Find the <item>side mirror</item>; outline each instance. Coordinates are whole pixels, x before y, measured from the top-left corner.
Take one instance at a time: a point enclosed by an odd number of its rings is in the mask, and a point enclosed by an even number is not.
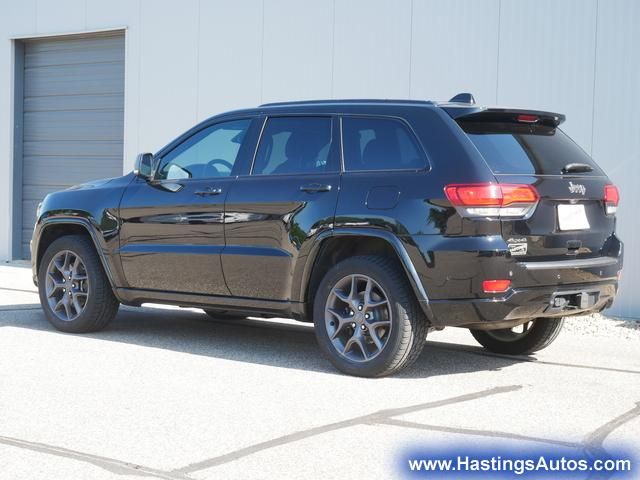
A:
[[[134,174],[146,180],[150,180],[152,176],[153,172],[154,164],[154,158],[153,154],[149,153],[142,153],[137,155],[134,168]]]

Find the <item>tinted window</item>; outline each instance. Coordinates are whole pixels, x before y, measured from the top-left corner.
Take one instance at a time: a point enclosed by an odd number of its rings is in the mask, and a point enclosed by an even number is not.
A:
[[[590,165],[594,171],[579,174],[596,175],[602,175],[601,171],[589,156],[563,132],[559,129],[550,127],[535,127],[521,126],[506,124],[477,123],[462,125],[469,137],[483,156],[495,174],[537,174],[558,175],[562,174],[563,167],[571,163],[580,163]]]
[[[268,119],[262,134],[253,169],[253,175],[305,173],[322,172],[336,170],[329,160],[332,138],[332,119],[328,117],[273,117]]]
[[[163,179],[179,179],[221,177],[231,175],[241,145],[251,121],[250,119],[244,119],[215,124],[197,133],[176,147],[164,157],[156,178]]]
[[[346,117],[342,121],[345,170],[370,170],[423,169],[426,165],[426,159],[414,136],[403,122],[393,119]]]

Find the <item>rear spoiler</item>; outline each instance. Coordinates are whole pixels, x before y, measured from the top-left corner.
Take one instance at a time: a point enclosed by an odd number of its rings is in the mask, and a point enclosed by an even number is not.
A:
[[[459,122],[484,122],[515,123],[550,126],[556,127],[566,120],[565,115],[557,113],[544,111],[493,107],[490,108],[448,103],[438,105],[442,108],[454,119]]]

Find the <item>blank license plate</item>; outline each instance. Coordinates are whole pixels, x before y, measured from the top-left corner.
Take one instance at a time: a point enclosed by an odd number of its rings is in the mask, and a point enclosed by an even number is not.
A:
[[[591,228],[585,210],[584,205],[580,204],[572,205],[574,204],[559,204],[557,207],[559,230],[585,230]]]

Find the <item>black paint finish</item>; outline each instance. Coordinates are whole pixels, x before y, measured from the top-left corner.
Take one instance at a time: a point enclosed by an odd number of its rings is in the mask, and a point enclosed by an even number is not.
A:
[[[511,319],[526,315],[552,315],[546,310],[555,291],[585,288],[599,292],[599,301],[591,311],[609,307],[617,290],[617,274],[622,265],[622,245],[615,233],[615,217],[604,216],[601,191],[608,180],[603,176],[577,177],[590,193],[580,198],[566,190],[572,176],[495,176],[454,118],[480,112],[482,108],[408,101],[330,101],[272,105],[215,116],[177,138],[154,156],[161,161],[163,156],[201,130],[222,120],[252,118],[231,176],[200,179],[147,181],[132,174],[51,194],[43,201],[34,231],[32,245],[34,276],[45,248],[55,238],[73,229],[90,234],[120,302],[133,305],[151,301],[185,306],[218,307],[251,313],[291,316],[305,320],[307,303],[313,294],[313,275],[329,262],[325,246],[330,241],[333,249],[347,242],[355,250],[374,240],[385,247],[383,254],[395,256],[407,274],[407,279],[431,322],[436,326],[473,324]],[[283,115],[321,115],[333,117],[334,133],[330,160],[343,166],[340,118],[348,115],[390,117],[406,122],[429,160],[421,170],[360,171],[289,175],[251,175],[251,166],[266,117]],[[446,199],[443,188],[449,183],[502,182],[534,184],[542,199],[531,219],[508,221],[475,220],[461,217]],[[593,229],[579,232],[559,232],[556,224],[555,203],[580,200],[584,204]],[[591,267],[526,269],[524,263],[604,257],[613,258],[613,264]],[[503,296],[482,293],[482,280],[492,278],[512,278],[513,289]],[[529,249],[524,257],[512,257],[507,245],[510,238],[525,238]],[[543,118],[560,119],[554,113]]]

